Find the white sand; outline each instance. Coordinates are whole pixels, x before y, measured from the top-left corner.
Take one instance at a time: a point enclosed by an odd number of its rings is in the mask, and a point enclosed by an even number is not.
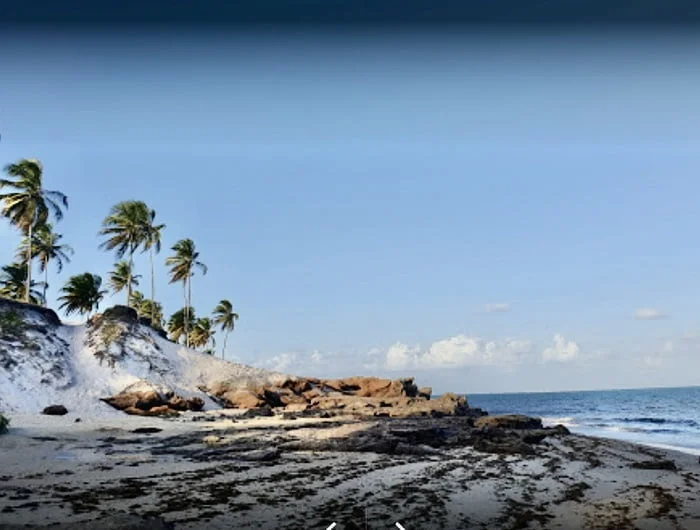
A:
[[[271,450],[289,440],[315,440],[351,436],[371,424],[354,421],[340,425],[336,420],[261,418],[234,422],[213,412],[199,416],[213,416],[216,421],[191,421],[193,413],[177,421],[126,416],[88,418],[74,424],[74,418],[25,415],[12,417],[12,431],[0,439],[0,525],[40,525],[89,521],[121,510],[142,515],[157,514],[181,528],[326,528],[335,520],[341,528],[365,528],[389,528],[400,520],[406,529],[511,528],[528,520],[528,528],[575,529],[593,528],[686,529],[700,528],[700,466],[695,456],[614,441],[573,436],[546,440],[533,457],[483,454],[467,447],[445,450],[434,456],[423,456],[281,450],[280,458],[267,462],[247,461],[246,445],[252,440]],[[677,471],[633,469],[631,463],[670,458],[678,467]],[[162,433],[143,435],[128,432],[139,427],[162,427]],[[216,435],[217,442],[210,446],[201,441],[208,435]],[[211,458],[201,451],[221,451]]]

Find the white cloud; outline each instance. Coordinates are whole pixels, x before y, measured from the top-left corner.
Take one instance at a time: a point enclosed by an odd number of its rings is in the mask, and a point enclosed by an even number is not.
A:
[[[385,360],[385,367],[392,370],[410,368],[431,369],[436,368],[490,365],[506,365],[520,362],[523,356],[529,353],[533,347],[529,340],[509,339],[494,341],[487,341],[478,337],[467,336],[462,334],[435,342],[426,350],[422,350],[419,346],[409,346],[399,342],[393,345],[387,350]]]
[[[300,365],[297,361],[297,355],[294,353],[282,353],[258,362],[257,365],[273,371],[281,372],[285,372],[290,368],[294,367],[296,368]]]
[[[640,320],[654,320],[666,318],[666,314],[661,311],[657,309],[651,308],[638,308],[635,312],[635,319]]]
[[[323,362],[326,358],[327,357],[323,353],[318,350],[314,350],[310,355],[309,357],[312,363],[319,363]]]
[[[564,362],[572,361],[578,357],[580,352],[580,347],[575,341],[567,341],[562,334],[555,334],[553,338],[553,345],[545,349],[542,353],[542,359],[547,362],[549,361]]]
[[[385,363],[387,369],[401,369],[416,366],[420,350],[419,346],[411,347],[398,341],[387,350]]]
[[[508,312],[511,308],[509,303],[488,303],[490,304],[485,304],[484,309],[485,312],[489,313],[504,312]]]

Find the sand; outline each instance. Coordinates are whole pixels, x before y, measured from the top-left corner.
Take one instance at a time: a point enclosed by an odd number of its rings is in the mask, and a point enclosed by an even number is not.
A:
[[[11,432],[0,437],[0,528],[52,526],[56,528],[162,528],[193,529],[272,528],[326,529],[336,522],[335,529],[395,528],[398,521],[406,530],[524,528],[571,529],[700,529],[700,466],[696,456],[621,442],[573,435],[548,438],[538,444],[534,455],[489,454],[476,451],[473,447],[425,448],[424,454],[297,450],[298,444],[349,438],[370,429],[378,420],[300,418],[292,421],[276,417],[246,419],[214,411],[196,414],[188,413],[175,420],[126,416],[94,418],[52,417],[37,415],[12,416]],[[151,434],[130,432],[146,426],[163,430]]]

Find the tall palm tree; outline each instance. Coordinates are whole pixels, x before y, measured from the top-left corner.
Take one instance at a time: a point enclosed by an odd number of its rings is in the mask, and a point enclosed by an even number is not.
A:
[[[156,321],[155,283],[154,252],[159,253],[161,249],[161,232],[167,226],[164,224],[155,224],[155,218],[156,214],[155,210],[150,210],[149,213],[144,244],[144,251],[149,251],[149,257],[151,273],[151,294],[150,301],[151,313],[149,316],[153,325]]]
[[[211,320],[205,316],[204,318],[200,318],[195,321],[190,337],[190,345],[194,348],[206,348],[209,343],[212,342],[214,348],[215,344],[214,336],[215,332]]]
[[[140,285],[138,279],[142,276],[133,274],[133,263],[126,260],[121,260],[114,265],[114,269],[110,273],[108,284],[111,289],[115,294],[122,291],[130,285],[131,287]],[[132,302],[134,293],[133,290],[131,293],[127,292],[127,306],[132,306]]]
[[[228,336],[230,332],[234,330],[235,322],[239,317],[239,315],[233,311],[231,302],[227,300],[221,300],[214,310],[213,313],[213,324],[220,326],[221,330],[225,332],[222,350],[222,359],[224,358]]]
[[[70,315],[74,312],[81,314],[87,314],[88,318],[93,310],[99,308],[99,303],[103,298],[107,291],[101,289],[102,281],[101,276],[87,272],[82,274],[70,277],[61,292],[65,293],[58,300],[64,302],[58,307],[65,310],[66,315]]]
[[[17,163],[7,165],[4,170],[11,179],[0,179],[0,189],[10,188],[9,192],[0,194],[0,201],[2,205],[1,215],[9,219],[11,223],[22,231],[29,241],[33,241],[33,231],[38,226],[44,225],[48,222],[51,212],[58,222],[63,216],[63,208],[68,208],[68,200],[66,195],[58,191],[51,191],[43,189],[43,168],[41,163],[34,159],[21,159]],[[26,278],[25,301],[29,303],[32,281],[31,274],[33,245],[27,245],[26,265],[27,271]]]
[[[27,287],[27,273],[28,269],[21,263],[15,263],[4,266],[0,269],[0,296],[19,301],[25,301],[39,305],[42,301],[42,293],[35,288],[41,287],[43,282],[36,282],[32,280],[31,287],[28,294],[26,291]]]
[[[167,329],[170,340],[179,343],[182,338],[185,338],[188,330],[193,328],[195,321],[195,309],[191,307],[187,309],[183,308],[172,314],[167,324]]]
[[[189,348],[189,339],[190,319],[187,314],[191,305],[191,279],[194,274],[195,267],[201,270],[202,274],[206,274],[207,270],[207,266],[198,260],[199,252],[196,251],[194,242],[190,239],[184,239],[179,241],[171,248],[176,254],[167,258],[165,263],[170,266],[170,283],[182,282],[183,284],[185,303],[184,309],[186,314],[184,321],[185,325],[185,343]]]
[[[50,223],[36,227],[33,235],[31,244],[33,248],[28,248],[30,240],[28,236],[23,238],[19,248],[17,258],[20,262],[25,263],[28,255],[35,256],[39,263],[39,270],[44,273],[43,290],[44,305],[47,303],[46,291],[48,287],[48,266],[51,260],[55,260],[58,274],[62,271],[64,264],[70,262],[70,256],[74,255],[74,250],[69,245],[60,242],[63,236],[53,231],[53,225]]]
[[[126,285],[127,293],[127,306],[130,302],[133,279],[133,256],[138,247],[145,243],[150,214],[150,210],[144,202],[140,201],[129,200],[120,202],[113,206],[109,214],[102,223],[103,227],[99,234],[108,238],[99,247],[103,249],[116,251],[116,255],[120,259],[128,255],[129,268]]]

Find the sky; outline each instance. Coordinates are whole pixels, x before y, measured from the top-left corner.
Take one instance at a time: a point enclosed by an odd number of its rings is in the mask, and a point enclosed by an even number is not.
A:
[[[98,249],[100,223],[115,202],[130,199],[144,200],[166,226],[156,279],[156,295],[169,314],[183,306],[182,285],[169,284],[164,260],[177,239],[192,237],[210,271],[193,279],[193,303],[198,316],[208,314],[222,297],[230,299],[241,318],[228,342],[227,358],[295,374],[330,376],[362,375],[411,376],[438,392],[506,392],[700,385],[700,246],[696,241],[700,195],[698,37],[679,31],[671,33],[521,31],[506,33],[400,31],[147,33],[136,30],[119,32],[5,33],[0,37],[0,164],[27,157],[43,161],[45,187],[66,192],[71,204],[57,229],[77,252],[62,274],[50,273],[49,303],[55,308],[58,289],[70,275],[90,271],[106,278],[116,257]],[[0,226],[0,262],[11,262],[20,235],[4,222]],[[147,255],[137,255],[136,265],[147,293]],[[107,297],[100,308],[125,301],[121,293]]]

